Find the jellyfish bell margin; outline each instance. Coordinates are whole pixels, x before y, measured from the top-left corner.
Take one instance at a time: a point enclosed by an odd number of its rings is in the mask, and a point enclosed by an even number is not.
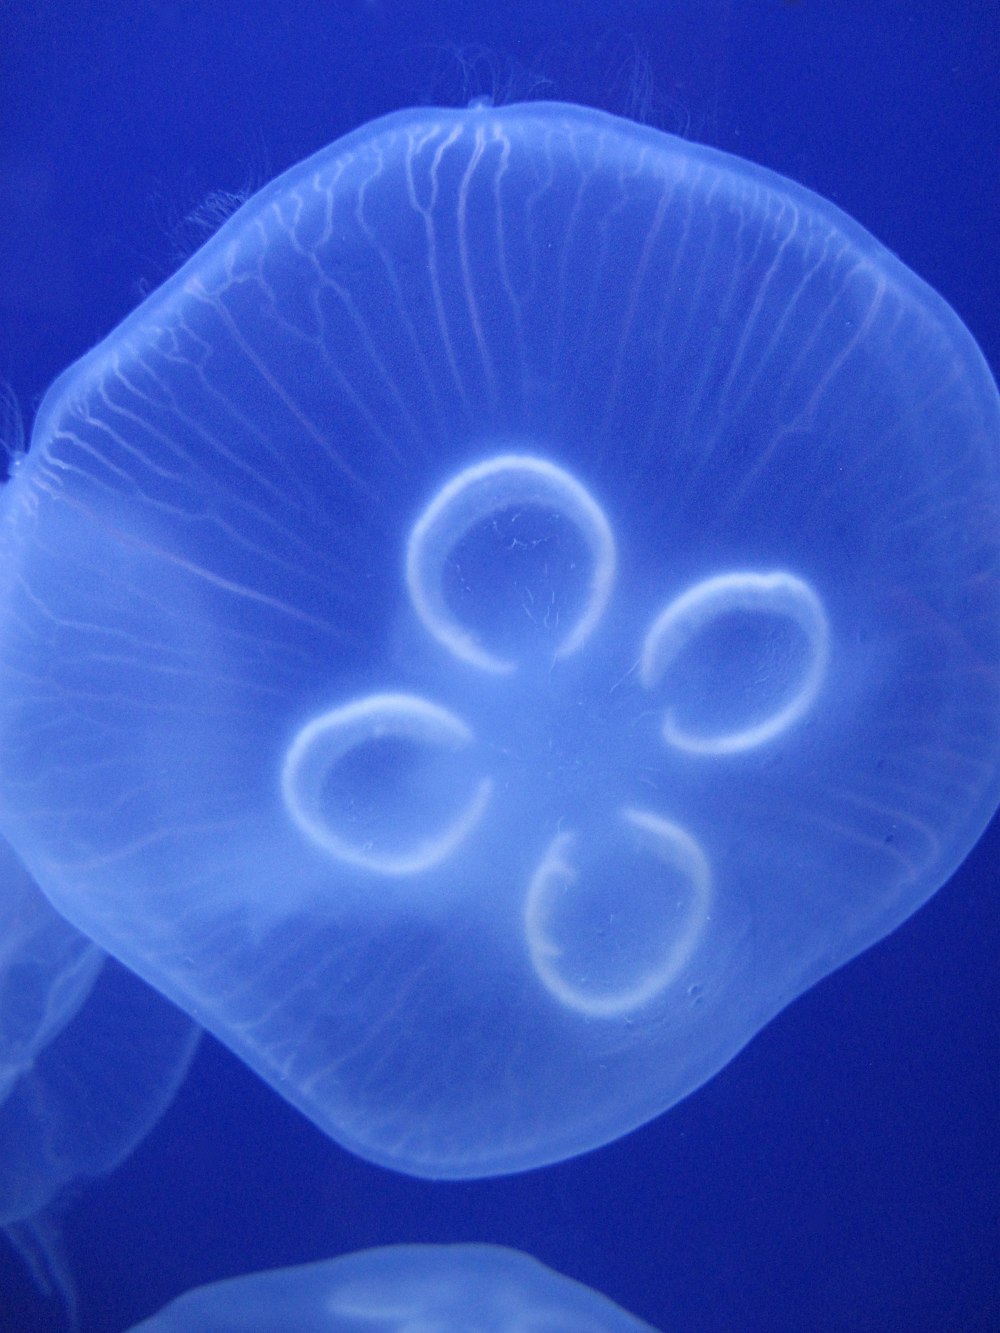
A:
[[[951,876],[1000,800],[1000,419],[996,389],[973,339],[947,304],[858,225],[816,195],[755,165],[586,108],[543,103],[402,112],[357,130],[284,174],[248,201],[182,269],[49,390],[27,456],[0,498],[0,825],[66,917],[193,1015],[340,1143],[364,1157],[420,1176],[470,1178],[540,1167],[606,1143],[660,1113],[721,1069],[785,1003],[895,928]]]

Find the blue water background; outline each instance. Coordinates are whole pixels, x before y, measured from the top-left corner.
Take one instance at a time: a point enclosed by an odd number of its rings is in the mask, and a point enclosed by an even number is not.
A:
[[[438,0],[263,4],[8,0],[0,8],[0,368],[30,417],[50,379],[102,336],[205,237],[196,214],[213,191],[247,191],[352,127],[405,104],[545,96],[593,103],[750,158],[817,189],[864,224],[956,306],[996,371],[1000,362],[1000,22],[994,0],[908,5],[871,0],[686,0],[466,3]],[[177,1103],[126,1167],[79,1198],[64,1221],[86,1330],[119,1330],[194,1283],[391,1242],[475,1240],[513,1245],[601,1290],[656,1326],[680,1333],[925,1330],[961,1333],[1000,1329],[1000,979],[1000,826],[996,822],[952,883],[894,936],[801,998],[708,1086],[643,1130],[584,1158],[514,1179],[439,1186],[398,1177],[348,1157],[209,1039]],[[62,1326],[6,1249],[0,1252],[0,1329],[28,1333]]]

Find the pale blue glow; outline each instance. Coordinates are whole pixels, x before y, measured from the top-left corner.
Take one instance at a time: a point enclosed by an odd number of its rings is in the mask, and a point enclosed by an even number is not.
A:
[[[76,931],[53,910],[6,844],[0,840],[0,1227],[25,1258],[41,1288],[57,1291],[70,1317],[75,1306],[74,1283],[62,1253],[57,1214],[68,1188],[109,1172],[126,1159],[167,1108],[186,1073],[196,1046],[199,1031],[187,1018]]]
[[[490,1245],[416,1245],[379,1248],[309,1265],[254,1274],[200,1287],[176,1299],[157,1314],[134,1327],[133,1333],[268,1333],[425,1333],[654,1333],[651,1327],[590,1288],[555,1272],[521,1252]]]
[[[358,1154],[418,1175],[462,1178],[537,1167],[603,1144],[656,1115],[714,1075],[786,1003],[898,925],[951,876],[1000,799],[1000,414],[995,387],[977,348],[951,308],[855,223],[812,193],[750,164],[592,110],[538,104],[404,112],[354,132],[265,187],[173,278],[49,390],[26,458],[0,501],[0,823],[61,913],[205,1024],[328,1133]]]

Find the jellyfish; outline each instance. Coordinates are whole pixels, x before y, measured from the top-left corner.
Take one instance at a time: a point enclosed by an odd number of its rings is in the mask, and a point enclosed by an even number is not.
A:
[[[24,1259],[44,1296],[60,1301],[75,1328],[75,1284],[61,1245],[59,1214],[85,1180],[109,1173],[127,1158],[165,1111],[188,1070],[199,1036],[195,1024],[56,915],[7,845],[0,845],[0,1228]]]
[[[1000,413],[996,388],[970,333],[941,298],[834,205],[759,166],[591,109],[553,103],[402,111],[351,133],[267,185],[135,312],[49,389],[29,449],[0,498],[0,825],[60,913],[207,1027],[333,1138],[362,1157],[425,1178],[473,1178],[540,1167],[610,1142],[698,1089],[795,997],[895,928],[954,874],[1000,800]]]
[[[184,1333],[193,1328],[213,1333],[253,1328],[261,1333],[280,1333],[292,1327],[305,1333],[405,1333],[411,1330],[432,1329],[437,1333],[511,1333],[544,1329],[546,1333],[654,1333],[651,1327],[594,1290],[552,1270],[526,1254],[505,1247],[481,1244],[386,1246],[302,1266],[257,1273],[199,1287],[179,1297],[150,1318],[135,1326],[132,1333]]]

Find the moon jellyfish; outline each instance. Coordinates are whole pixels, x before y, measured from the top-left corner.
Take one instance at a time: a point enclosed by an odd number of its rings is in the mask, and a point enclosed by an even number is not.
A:
[[[0,845],[0,1227],[28,1264],[43,1294],[60,1296],[72,1319],[75,1306],[74,1283],[62,1251],[57,1218],[69,1190],[88,1178],[107,1174],[126,1159],[167,1108],[185,1075],[197,1042],[198,1030],[190,1020],[62,920],[43,897],[6,845]]]
[[[749,163],[589,109],[534,104],[402,112],[360,129],[289,171],[248,201],[184,267],[48,391],[26,456],[0,499],[0,823],[61,913],[203,1023],[340,1143],[364,1157],[423,1177],[476,1177],[537,1167],[601,1145],[655,1116],[710,1078],[794,997],[892,930],[953,875],[1000,799],[1000,408],[984,359],[952,309],[859,226],[811,192]]]
[[[597,1292],[550,1269],[523,1253],[495,1245],[403,1245],[374,1249],[308,1265],[259,1273],[206,1285],[186,1293],[134,1328],[134,1333],[186,1333],[195,1327],[203,1333],[237,1333],[252,1327],[258,1333],[283,1333],[291,1327],[304,1333],[404,1333],[424,1329],[440,1333],[541,1333],[653,1333],[652,1328]]]

